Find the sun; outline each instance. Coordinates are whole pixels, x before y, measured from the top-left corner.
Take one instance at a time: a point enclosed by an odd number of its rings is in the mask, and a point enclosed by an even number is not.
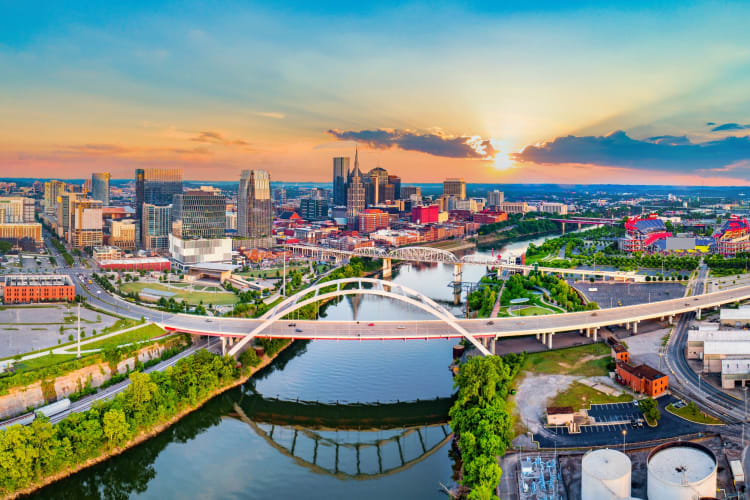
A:
[[[513,166],[513,160],[506,154],[502,153],[498,153],[495,157],[494,164],[495,169],[500,170],[507,170]]]

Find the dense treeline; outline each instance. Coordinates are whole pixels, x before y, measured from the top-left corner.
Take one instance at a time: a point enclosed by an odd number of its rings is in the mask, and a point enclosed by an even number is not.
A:
[[[750,254],[744,253],[737,253],[734,257],[726,258],[720,255],[713,255],[706,258],[706,263],[713,275],[726,275],[746,273],[748,269],[748,264],[750,261]]]
[[[473,311],[477,312],[477,317],[487,317],[491,315],[493,309],[497,299],[497,295],[502,286],[502,281],[490,276],[483,276],[480,280],[479,287],[468,294],[467,298],[469,311]]]
[[[456,400],[449,413],[450,423],[456,437],[463,464],[461,484],[471,489],[467,497],[471,500],[485,500],[497,498],[495,492],[500,480],[502,472],[497,459],[504,454],[514,436],[512,418],[507,408],[506,402],[513,379],[518,372],[525,359],[525,353],[503,356],[474,357],[461,365],[454,384],[458,389]]]
[[[72,414],[58,424],[52,425],[47,418],[38,418],[29,426],[13,426],[0,433],[0,494],[7,495],[35,484],[54,474],[63,473],[124,445],[134,437],[168,421],[183,410],[193,407],[208,398],[214,391],[235,381],[239,374],[234,361],[228,357],[220,357],[203,350],[192,356],[183,359],[163,372],[142,373],[134,372],[130,374],[130,385],[110,401],[98,401],[89,411]]]

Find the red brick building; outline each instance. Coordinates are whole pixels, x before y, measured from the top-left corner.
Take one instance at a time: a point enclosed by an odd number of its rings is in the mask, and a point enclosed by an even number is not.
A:
[[[617,361],[621,361],[625,363],[629,363],[629,353],[624,345],[615,338],[610,336],[607,340],[608,345],[610,346],[611,352],[611,357]]]
[[[473,214],[473,221],[482,225],[500,222],[507,221],[508,218],[507,213],[500,211],[485,210]]]
[[[622,361],[617,361],[616,371],[618,382],[629,387],[636,392],[643,393],[653,398],[663,395],[668,390],[668,376],[655,369],[645,365],[633,366]]]
[[[439,215],[439,207],[436,205],[431,205],[429,206],[417,206],[412,208],[411,217],[412,222],[416,224],[424,224],[437,223]]]
[[[382,229],[388,229],[390,222],[390,217],[388,213],[378,209],[367,209],[360,212],[358,216],[358,229],[360,233],[367,234]]]
[[[3,303],[9,304],[62,301],[72,302],[75,298],[75,287],[70,277],[66,275],[8,275],[2,279]]]
[[[103,259],[96,262],[102,270],[112,271],[116,270],[123,271],[165,271],[170,270],[171,266],[170,260],[160,257],[133,257],[135,258]]]

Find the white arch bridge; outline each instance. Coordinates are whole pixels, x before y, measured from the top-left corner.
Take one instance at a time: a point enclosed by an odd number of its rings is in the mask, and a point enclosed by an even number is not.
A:
[[[285,299],[263,315],[260,323],[229,350],[228,354],[233,356],[239,353],[242,348],[256,336],[261,336],[264,331],[278,321],[298,310],[308,305],[327,300],[349,295],[371,295],[380,296],[400,301],[416,307],[427,312],[457,332],[472,343],[482,354],[487,355],[491,354],[487,348],[457,322],[455,316],[438,303],[419,292],[405,286],[371,278],[346,278],[316,284]]]

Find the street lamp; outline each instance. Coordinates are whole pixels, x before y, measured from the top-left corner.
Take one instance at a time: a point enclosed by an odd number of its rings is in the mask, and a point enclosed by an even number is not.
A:
[[[625,450],[625,439],[626,441],[627,430],[625,429],[622,430],[623,442],[623,453]]]
[[[699,373],[698,376],[698,391],[700,395],[701,389],[701,377],[702,373]]]

